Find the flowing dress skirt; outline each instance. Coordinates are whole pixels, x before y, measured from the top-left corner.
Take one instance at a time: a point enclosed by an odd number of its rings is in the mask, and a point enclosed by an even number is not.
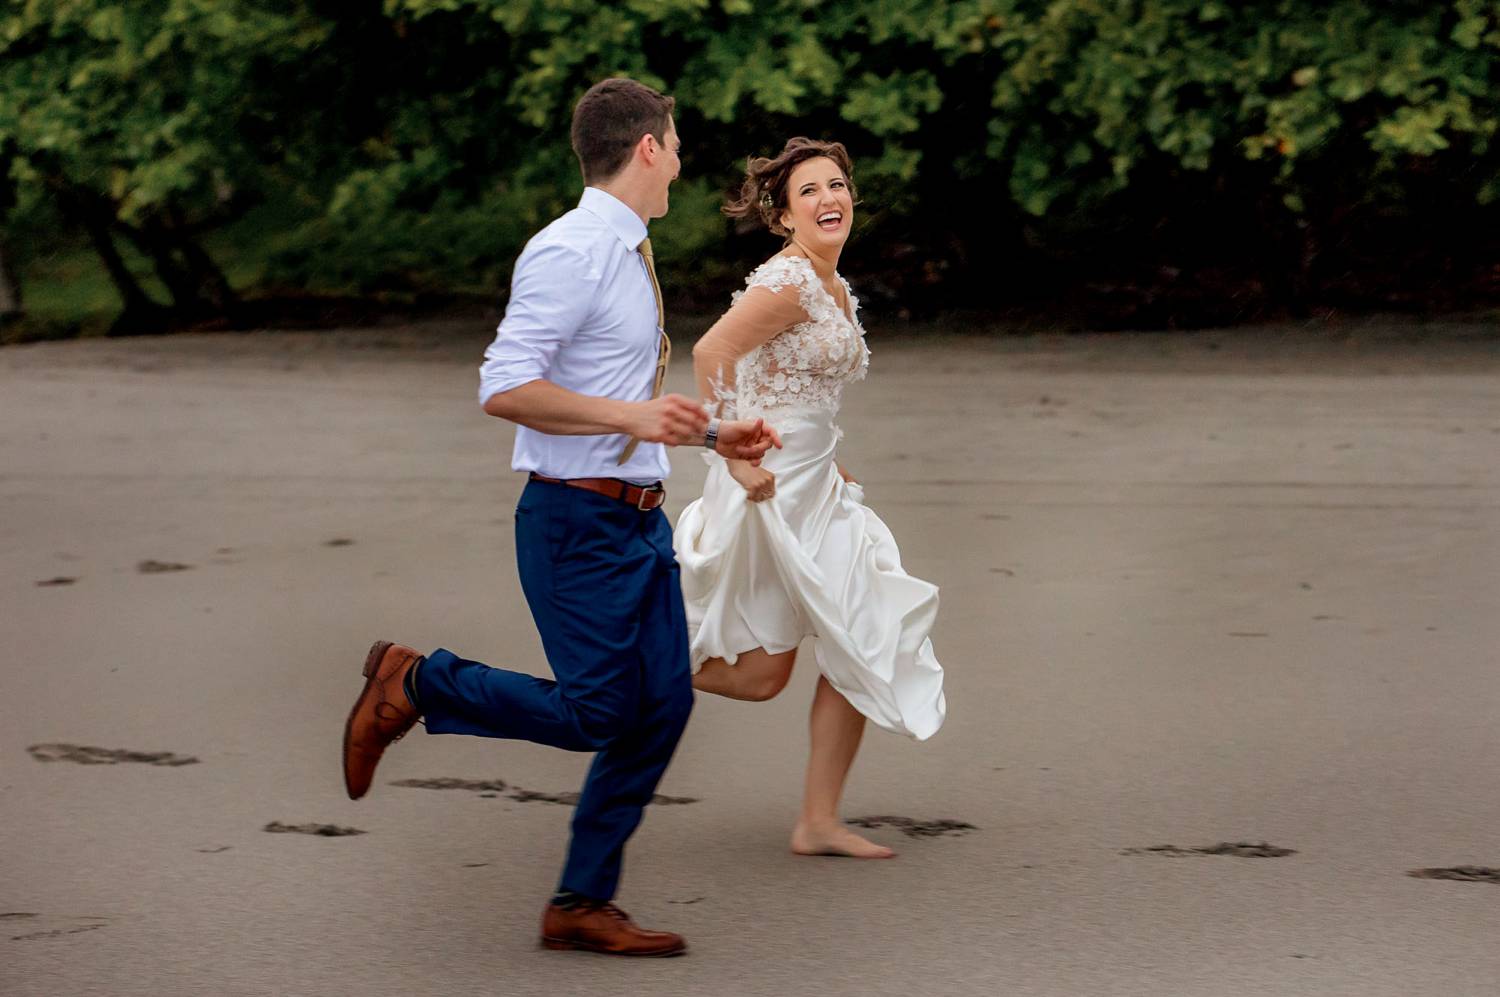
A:
[[[885,524],[864,504],[862,487],[842,481],[833,459],[839,435],[832,410],[776,410],[773,421],[786,446],[768,453],[762,465],[777,475],[774,499],[752,504],[718,455],[704,455],[711,465],[702,495],[679,516],[674,542],[681,571],[695,673],[705,659],[722,658],[733,664],[740,653],[759,647],[775,654],[809,641],[821,674],[860,712],[884,729],[923,741],[939,730],[945,715],[942,672],[929,637],[938,607],[938,587],[903,571],[897,546]]]

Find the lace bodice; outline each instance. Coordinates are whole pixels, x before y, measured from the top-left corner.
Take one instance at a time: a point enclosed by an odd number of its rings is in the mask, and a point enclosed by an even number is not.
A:
[[[741,417],[781,407],[811,407],[838,410],[844,385],[865,378],[869,354],[857,317],[858,301],[842,277],[838,277],[849,297],[851,318],[837,305],[806,258],[776,255],[752,272],[746,280],[747,289],[761,286],[783,295],[795,292],[808,320],[786,329],[740,358],[735,367],[735,408]],[[745,292],[735,292],[735,301]]]

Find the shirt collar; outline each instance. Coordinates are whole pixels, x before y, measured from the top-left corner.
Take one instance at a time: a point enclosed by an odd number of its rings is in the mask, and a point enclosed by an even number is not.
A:
[[[622,201],[605,191],[595,187],[585,187],[578,206],[602,219],[631,252],[636,251],[648,233],[646,225],[636,213]]]

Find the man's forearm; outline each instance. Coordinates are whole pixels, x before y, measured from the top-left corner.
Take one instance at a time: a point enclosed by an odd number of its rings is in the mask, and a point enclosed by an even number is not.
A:
[[[486,413],[551,435],[604,435],[624,432],[625,415],[630,403],[611,399],[583,395],[540,379],[491,396],[483,406]]]

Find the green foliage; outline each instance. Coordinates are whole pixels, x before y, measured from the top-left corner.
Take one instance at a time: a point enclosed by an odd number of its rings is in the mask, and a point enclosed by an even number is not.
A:
[[[601,3],[590,0],[386,0],[386,10],[419,32],[459,32],[493,69],[485,76],[493,104],[532,130],[527,146],[561,148],[572,101],[597,77],[624,72],[678,96],[687,170],[721,191],[732,186],[745,155],[772,152],[793,133],[839,138],[852,148],[873,233],[933,247],[958,245],[960,258],[979,259],[986,245],[1028,229],[1031,241],[1063,250],[1131,217],[1147,229],[1177,212],[1201,213],[1189,197],[1237,199],[1276,240],[1351,212],[1398,213],[1439,177],[1456,212],[1500,195],[1500,160],[1491,141],[1500,112],[1500,3],[1470,0],[1447,3],[1294,2],[1204,3],[1199,0],[866,0],[835,4],[788,0]],[[700,260],[725,231],[712,198],[679,198],[670,223],[702,235],[682,260]],[[1277,265],[1300,268],[1306,248],[1281,244],[1261,247],[1285,255]],[[763,251],[765,241],[729,253]]]
[[[1308,233],[1350,238],[1349,219],[1414,217],[1416,202],[1459,220],[1500,198],[1500,2],[1490,0],[1298,3],[1291,0],[847,0],[359,0],[137,0],[27,0],[0,12],[0,162],[18,187],[9,227],[21,253],[42,199],[98,198],[119,237],[166,225],[180,241],[226,223],[257,202],[292,220],[276,238],[267,281],[330,290],[499,289],[526,236],[575,199],[579,180],[566,143],[571,105],[592,81],[627,73],[677,96],[686,171],[656,238],[663,265],[680,278],[714,276],[704,262],[764,252],[770,241],[738,242],[717,207],[747,155],[771,153],[794,133],[842,139],[855,154],[868,242],[921,246],[982,272],[987,249],[1003,242],[1061,255],[1114,236],[1217,219],[1262,229],[1257,247],[1291,270],[1306,269]]]
[[[300,11],[280,14],[248,0],[138,0],[129,4],[59,0],[27,0],[0,14],[0,165],[20,190],[16,215],[35,218],[44,195],[65,220],[87,233],[122,299],[129,321],[144,328],[164,314],[128,261],[132,249],[147,257],[177,312],[197,319],[223,313],[234,302],[227,278],[202,247],[202,232],[234,217],[252,203],[277,153],[262,142],[277,131],[276,112],[288,103],[284,73],[327,35],[326,25]]]
[[[265,159],[255,145],[256,129],[270,113],[268,80],[292,66],[327,34],[324,25],[300,15],[272,13],[258,5],[230,0],[139,0],[129,3],[87,3],[64,0],[35,0],[11,6],[0,21],[0,145],[12,150],[11,172],[31,191],[61,177],[110,197],[124,221],[136,221],[169,207],[210,217]]]
[[[577,171],[570,166],[567,176],[556,176],[556,170],[524,170],[478,191],[446,188],[432,179],[434,151],[429,148],[379,169],[356,169],[335,186],[323,214],[296,228],[270,262],[270,276],[275,284],[288,285],[311,280],[324,292],[415,291],[438,289],[468,294],[491,294],[505,285],[515,257],[528,237],[572,204],[564,194]]]

